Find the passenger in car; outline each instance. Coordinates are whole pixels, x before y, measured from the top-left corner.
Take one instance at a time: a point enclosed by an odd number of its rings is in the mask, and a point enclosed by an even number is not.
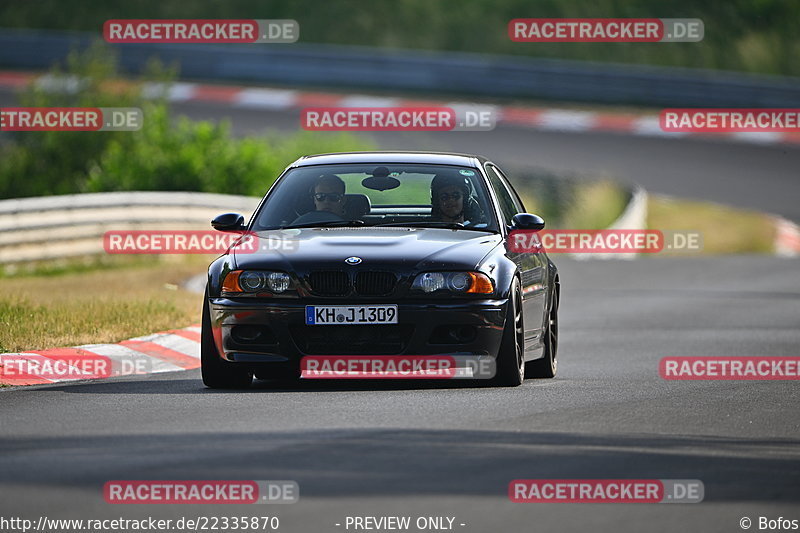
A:
[[[431,182],[431,201],[432,207],[431,214],[433,221],[449,222],[467,224],[475,224],[484,222],[484,215],[477,202],[471,195],[471,188],[469,180],[462,176],[446,174],[437,174]]]

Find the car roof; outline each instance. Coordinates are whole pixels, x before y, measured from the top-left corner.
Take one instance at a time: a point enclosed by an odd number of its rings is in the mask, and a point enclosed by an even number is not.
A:
[[[438,152],[406,151],[372,151],[368,152],[345,152],[304,156],[292,163],[288,168],[317,165],[338,164],[355,164],[400,163],[457,165],[479,167],[488,160],[481,156],[467,154]]]

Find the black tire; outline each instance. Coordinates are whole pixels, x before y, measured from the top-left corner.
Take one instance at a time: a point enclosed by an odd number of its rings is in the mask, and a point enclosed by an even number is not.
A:
[[[526,372],[531,377],[548,379],[556,376],[558,362],[557,358],[558,342],[558,314],[559,296],[560,290],[557,283],[552,292],[545,333],[544,338],[544,356],[540,359],[528,362]]]
[[[515,278],[510,291],[506,319],[500,347],[496,361],[496,374],[492,381],[493,386],[515,387],[521,385],[525,377],[524,348],[524,335],[521,292],[519,286],[519,281]]]
[[[250,369],[235,367],[233,363],[223,361],[219,356],[213,337],[208,300],[208,292],[206,289],[203,306],[201,336],[201,370],[203,383],[209,388],[220,389],[229,389],[248,388],[252,384],[253,374]]]

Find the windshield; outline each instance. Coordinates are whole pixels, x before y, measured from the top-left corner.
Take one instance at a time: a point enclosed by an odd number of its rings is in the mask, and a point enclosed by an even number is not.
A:
[[[407,164],[359,164],[355,165],[321,165],[291,169],[278,182],[258,213],[252,229],[256,231],[297,227],[352,226],[386,226],[437,227],[497,232],[497,225],[484,182],[478,169],[458,166]]]

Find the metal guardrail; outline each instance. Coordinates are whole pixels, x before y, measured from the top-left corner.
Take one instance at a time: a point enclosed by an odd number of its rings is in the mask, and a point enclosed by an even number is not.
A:
[[[260,45],[136,44],[112,45],[118,52],[121,66],[129,72],[139,72],[151,56],[180,64],[182,77],[226,81],[244,81],[304,87],[334,87],[362,90],[396,90],[436,94],[456,94],[479,97],[552,99],[564,101],[682,107],[800,107],[800,79],[774,76],[761,76],[696,69],[656,67],[449,52],[402,51],[352,46],[298,44]],[[101,35],[78,32],[0,29],[0,67],[20,69],[46,69],[55,61],[63,59],[71,49],[84,47]]]
[[[118,193],[96,193],[4,200],[0,201],[0,264],[6,264],[103,254],[103,235],[108,230],[156,229],[163,230],[186,229],[210,229],[210,219],[223,212],[239,212],[249,217],[260,201],[259,197],[183,192],[122,192]]]

